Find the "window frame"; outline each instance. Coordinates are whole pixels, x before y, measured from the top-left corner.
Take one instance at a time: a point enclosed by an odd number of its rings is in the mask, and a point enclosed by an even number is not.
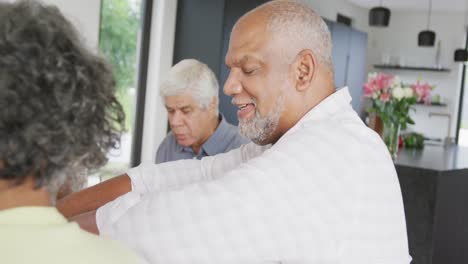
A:
[[[463,111],[464,93],[466,78],[466,76],[467,66],[465,61],[463,64],[462,70],[461,81],[461,86],[459,98],[458,112],[457,119],[457,123],[455,139],[455,143],[458,145],[459,141],[459,137],[461,125],[462,115]],[[465,33],[465,50],[468,50],[468,30],[466,30]]]

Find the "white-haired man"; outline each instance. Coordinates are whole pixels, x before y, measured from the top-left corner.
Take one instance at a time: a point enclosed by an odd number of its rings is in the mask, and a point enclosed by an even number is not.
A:
[[[171,131],[159,146],[156,156],[156,164],[183,159],[200,159],[206,156],[210,156],[226,152],[239,147],[243,144],[248,143],[248,139],[240,135],[237,127],[228,123],[223,116],[218,113],[218,93],[219,87],[218,82],[214,74],[208,66],[194,59],[187,59],[181,61],[172,67],[167,76],[160,86],[160,95],[164,98],[165,106],[167,110]]]
[[[248,144],[230,152],[205,158],[200,161],[187,160],[157,165],[143,164],[111,182],[84,191],[75,197],[82,209],[89,210],[127,191],[124,195],[93,212],[80,216],[79,221],[85,228],[97,230],[103,235],[124,241],[152,263],[283,263],[398,264],[409,263],[405,220],[400,188],[391,158],[379,136],[365,126],[350,105],[351,98],[346,88],[335,91],[332,66],[330,33],[322,19],[305,5],[290,1],[271,1],[244,15],[235,25],[232,31],[226,61],[230,74],[224,86],[225,93],[233,97],[233,103],[239,107],[240,130],[260,146]],[[111,185],[121,187],[120,193],[106,198],[96,196]],[[72,198],[66,207],[73,207]]]

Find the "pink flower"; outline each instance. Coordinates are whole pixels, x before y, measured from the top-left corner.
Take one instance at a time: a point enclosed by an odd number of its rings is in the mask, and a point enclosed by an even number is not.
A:
[[[378,73],[376,80],[378,88],[384,92],[388,92],[389,88],[390,89],[394,76],[388,74],[382,73]]]
[[[364,97],[377,98],[383,93],[389,93],[395,77],[393,75],[382,73],[379,73],[375,74],[370,74],[367,83],[364,84],[363,89]]]
[[[390,101],[390,93],[386,92],[382,93],[380,96],[380,100],[385,103],[389,101]]]
[[[373,85],[369,83],[365,83],[363,89],[364,97],[373,97],[373,96],[375,89]]]
[[[420,83],[420,81],[418,81],[414,84],[410,86],[413,90],[417,98],[418,103],[419,102],[423,102],[427,104],[430,104],[431,102],[431,94],[432,86],[430,86],[427,82],[424,84]]]

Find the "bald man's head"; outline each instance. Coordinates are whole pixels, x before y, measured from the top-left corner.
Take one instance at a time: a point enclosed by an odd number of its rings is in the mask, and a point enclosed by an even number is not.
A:
[[[305,5],[289,1],[273,1],[256,8],[239,19],[232,30],[228,51],[226,55],[226,65],[231,70],[224,86],[224,92],[228,95],[233,97],[233,104],[239,108],[238,113],[240,132],[258,144],[265,144],[274,143],[311,109],[329,95],[335,91],[331,58],[331,51],[330,34],[323,20]]]
[[[331,73],[333,73],[333,66],[331,57],[332,51],[332,45],[330,32],[326,24],[321,17],[305,4],[295,1],[287,1],[281,0],[268,2],[254,9],[243,16],[236,24],[236,26],[246,20],[254,16],[257,20],[260,18],[265,21],[265,30],[269,31],[271,37],[280,42],[283,48],[281,54],[285,60],[290,61],[303,49],[310,49],[315,55],[320,65],[327,69]]]

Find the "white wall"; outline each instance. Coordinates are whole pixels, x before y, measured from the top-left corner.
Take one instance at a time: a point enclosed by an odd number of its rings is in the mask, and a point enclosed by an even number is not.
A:
[[[101,0],[82,0],[78,1],[62,0],[41,0],[45,4],[56,5],[68,20],[72,22],[83,38],[86,45],[90,48],[97,50],[99,41],[100,8],[101,4]]]
[[[412,114],[416,124],[412,129],[423,133],[429,137],[447,137],[448,118],[435,117],[429,118],[429,112],[446,113],[451,114],[451,137],[455,136],[458,102],[461,78],[461,64],[453,62],[453,54],[455,49],[465,47],[464,15],[462,12],[456,13],[440,12],[432,14],[430,29],[436,32],[436,47],[417,47],[417,34],[426,28],[427,12],[407,11],[393,11],[389,27],[385,28],[370,28],[368,32],[369,40],[368,66],[369,71],[383,71],[398,75],[404,82],[411,83],[419,79],[437,85],[432,94],[439,94],[446,99],[448,107],[416,106],[416,112]],[[373,69],[372,65],[382,63],[383,57],[392,57],[392,63],[398,63],[398,57],[405,66],[421,66],[430,67],[435,66],[436,48],[439,39],[441,43],[441,57],[440,61],[443,66],[450,69],[450,73],[442,72],[387,70]]]
[[[337,14],[339,13],[346,16],[351,17],[353,22],[352,26],[357,29],[363,31],[367,32],[369,27],[368,26],[368,10],[360,7],[345,0],[326,0],[328,1],[320,0],[303,0],[303,2],[307,4],[315,11],[321,16],[328,19],[332,21],[336,21]]]
[[[82,0],[78,1],[62,0],[37,0],[44,4],[57,6],[64,15],[77,29],[83,39],[85,44],[90,48],[97,50],[98,46],[99,34],[100,14],[101,0]],[[0,2],[15,2],[15,0],[0,0]]]
[[[304,0],[307,4],[323,17],[335,21],[338,13],[351,17],[353,21],[353,27],[357,29],[368,33],[368,71],[384,71],[379,69],[374,69],[372,65],[381,63],[383,57],[390,57],[396,62],[398,57],[404,65],[424,66],[435,66],[435,60],[436,48],[423,48],[417,46],[417,34],[426,28],[427,18],[427,13],[418,11],[392,11],[389,27],[385,28],[368,27],[368,9],[357,6],[345,0]],[[433,12],[431,18],[431,29],[437,33],[437,41],[441,39],[441,64],[451,70],[450,73],[417,71],[385,71],[398,75],[404,82],[414,82],[419,79],[438,86],[432,93],[439,94],[446,99],[447,107],[415,106],[416,112],[412,114],[417,124],[410,129],[424,133],[426,136],[441,138],[447,136],[448,118],[436,117],[429,118],[428,114],[432,112],[441,113],[447,113],[451,115],[451,137],[455,137],[461,74],[461,64],[453,62],[453,53],[455,49],[464,47],[465,41],[464,16],[463,9],[458,12]]]

